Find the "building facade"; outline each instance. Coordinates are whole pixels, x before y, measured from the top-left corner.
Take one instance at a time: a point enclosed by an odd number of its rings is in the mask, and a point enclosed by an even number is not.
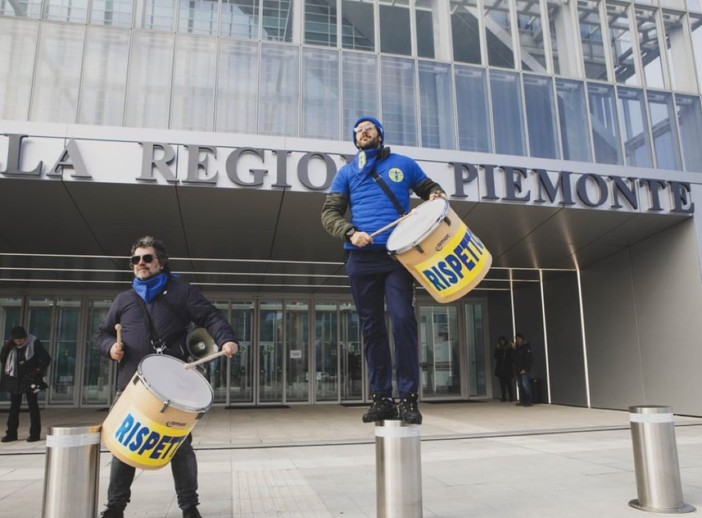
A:
[[[341,245],[323,232],[318,217],[335,170],[353,155],[351,124],[361,115],[372,114],[384,122],[387,146],[413,157],[448,192],[451,206],[493,253],[493,268],[478,288],[456,303],[440,304],[418,289],[423,400],[489,398],[495,390],[491,353],[498,336],[522,332],[532,342],[541,401],[616,409],[644,403],[670,404],[679,413],[702,415],[696,367],[702,362],[695,319],[702,310],[702,225],[696,211],[702,195],[702,3],[698,0],[359,0],[0,0],[0,333],[19,323],[50,345],[53,358],[46,400],[48,405],[105,406],[112,400],[113,366],[96,352],[91,336],[114,295],[132,279],[124,260],[135,237],[148,233],[166,240],[176,272],[203,289],[228,315],[241,337],[242,355],[212,363],[206,368],[219,405],[365,402],[368,395],[358,324],[341,260]]]

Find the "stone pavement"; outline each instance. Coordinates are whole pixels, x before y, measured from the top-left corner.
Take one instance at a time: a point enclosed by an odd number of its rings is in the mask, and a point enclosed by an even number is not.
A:
[[[536,518],[611,518],[644,517],[649,514],[627,505],[637,494],[628,412],[540,404],[529,408],[493,401],[450,403],[421,403],[424,419],[421,434],[423,517]],[[194,429],[194,443],[199,461],[200,511],[205,518],[332,517],[352,518],[375,517],[375,426],[362,423],[360,418],[366,407],[317,404],[282,408],[212,408]],[[36,443],[27,443],[28,413],[21,413],[20,441],[0,445],[0,515],[4,518],[33,518],[41,516],[46,438]],[[675,416],[676,436],[684,502],[702,509],[702,418]],[[138,470],[127,517],[174,518],[182,515],[177,507],[169,468],[153,471]],[[108,413],[94,409],[50,409],[42,410],[44,429],[52,425],[100,424]],[[102,510],[108,482],[110,454],[102,447],[99,498]]]

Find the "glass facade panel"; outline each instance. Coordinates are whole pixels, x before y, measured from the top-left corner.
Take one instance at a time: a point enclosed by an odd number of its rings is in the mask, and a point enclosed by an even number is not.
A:
[[[692,45],[692,50],[694,55],[695,65],[697,76],[698,91],[702,93],[702,16],[694,16],[690,15],[690,26]]]
[[[684,161],[686,170],[699,172],[702,171],[702,147],[700,144],[700,135],[702,135],[702,105],[699,97],[675,94],[676,110],[676,119],[678,121]]]
[[[337,43],[337,17],[336,0],[305,0],[304,29],[304,42],[307,44],[336,47]]]
[[[339,355],[338,322],[337,304],[318,302],[315,306],[315,401],[337,401],[339,397]]]
[[[411,42],[411,36],[412,32],[410,22],[410,13],[408,7],[400,4],[404,2],[381,0],[379,11],[380,33],[380,50],[384,53],[396,54],[408,56],[412,55]]]
[[[88,0],[44,0],[44,18],[48,20],[54,21],[78,23],[85,23],[87,18]]]
[[[465,63],[478,64],[482,64],[481,54],[480,21],[480,13],[477,6],[477,0],[452,0],[451,5],[451,25],[452,35],[453,57],[455,61]]]
[[[586,78],[597,80],[607,80],[608,78],[603,32],[599,7],[599,1],[594,0],[582,1],[578,1],[578,18],[580,21],[580,34],[582,53],[585,69]]]
[[[498,153],[516,155],[526,155],[526,143],[524,129],[523,106],[519,76],[515,73],[503,71],[491,70],[490,75],[491,101],[493,116],[495,139],[495,151]]]
[[[339,86],[339,53],[335,51],[305,48],[302,55],[303,63],[302,131],[303,137],[339,140],[339,115],[340,111]]]
[[[342,125],[342,139],[350,138],[350,130],[358,118],[364,115],[379,113],[377,59],[375,55],[359,53],[343,52],[342,57],[343,104]]]
[[[419,319],[421,388],[423,397],[454,395],[459,396],[461,391],[457,311],[455,306],[421,306]]]
[[[262,36],[264,40],[286,42],[292,42],[293,12],[293,0],[263,0],[262,9]]]
[[[563,150],[563,158],[567,160],[586,161],[592,161],[590,133],[588,127],[588,120],[584,86],[582,82],[556,78],[556,86],[561,142]]]
[[[673,103],[672,94],[668,93],[647,91],[647,95],[651,124],[651,130],[656,160],[656,164],[658,168],[682,170],[682,162],[680,154],[680,147]]]
[[[170,123],[170,128],[197,131],[211,131],[214,127],[214,103],[217,48],[217,41],[212,38],[196,38],[185,36],[176,36],[175,61],[173,76]]]
[[[553,85],[551,78],[524,74],[523,78],[525,102],[529,139],[530,155],[543,158],[560,158],[556,119],[556,110],[554,102]]]
[[[150,32],[133,32],[127,91],[125,126],[137,127],[164,128],[168,127],[174,40],[173,35]]]
[[[41,18],[41,8],[42,0],[0,0],[0,16],[11,16],[33,18]]]
[[[218,13],[219,7],[217,1],[209,0],[189,0],[180,2],[178,28],[179,32],[193,33],[198,34],[212,34],[216,35],[218,30]]]
[[[361,400],[363,397],[363,380],[364,360],[359,321],[358,316],[353,305],[349,303],[340,303],[339,308],[339,331],[342,379],[341,384],[341,397],[342,401]]]
[[[261,47],[261,58],[260,91],[258,121],[259,132],[268,135],[277,135],[298,136],[298,120],[299,86],[298,82],[299,68],[298,48],[265,44]]]
[[[131,0],[92,0],[92,4],[90,12],[90,23],[97,25],[127,27],[131,27],[133,23],[133,14],[134,2]]]
[[[230,360],[230,403],[253,403],[254,357],[253,349],[254,327],[254,305],[250,302],[241,302],[235,301],[231,303],[230,322],[237,338],[239,346],[239,353],[234,355]]]
[[[259,9],[259,0],[222,0],[220,19],[220,34],[223,36],[235,37],[249,39],[257,39],[259,34],[259,22],[260,18]]]
[[[653,167],[649,137],[648,126],[645,103],[643,97],[643,91],[637,89],[623,88],[619,87],[617,91],[618,109],[621,135],[623,140],[626,165],[644,167]]]
[[[383,124],[387,141],[397,145],[418,146],[417,129],[416,102],[415,96],[417,91],[415,80],[415,61],[406,59],[383,56],[381,62],[382,108],[383,113],[381,120]]]
[[[112,304],[112,299],[88,300],[88,330],[84,355],[83,376],[81,400],[81,405],[109,405],[114,391],[113,382],[114,362],[102,355],[98,345],[94,339],[101,322]]]
[[[696,91],[695,73],[693,51],[687,31],[687,26],[685,22],[685,15],[682,13],[664,11],[663,16],[667,54],[672,90],[681,90],[689,92]]]
[[[545,29],[542,22],[540,1],[531,0],[516,0],[518,41],[520,46],[522,69],[527,71],[542,72],[546,72],[547,68],[544,41]]]
[[[0,52],[0,119],[15,120],[27,120],[29,112],[30,99],[38,30],[38,23],[4,19],[0,19],[0,48],[5,49],[4,52]]]
[[[123,122],[129,50],[129,33],[121,31],[97,27],[88,27],[86,34],[84,61],[81,89],[78,123],[121,126]]]
[[[287,361],[286,376],[286,402],[307,402],[309,398],[310,377],[309,372],[309,304],[302,302],[286,303],[285,312],[286,331],[285,336],[285,345]]]
[[[342,0],[342,44],[343,48],[349,49],[373,51],[375,47],[374,22],[375,17],[372,3],[368,2],[363,3],[362,0]]]
[[[510,14],[510,2],[505,2],[502,0],[483,0],[484,12],[484,24],[486,35],[488,62],[490,66],[509,68],[515,68],[514,51],[512,36],[512,24]]]
[[[632,32],[628,5],[609,2],[607,4],[607,14],[609,23],[610,43],[610,48],[613,64],[614,62],[614,74],[616,82],[622,84],[639,85],[640,81],[637,74],[636,59],[634,45],[634,36]]]
[[[215,121],[216,131],[248,133],[257,133],[258,93],[258,44],[251,42],[220,40],[216,102]]]
[[[31,102],[30,120],[46,122],[75,122],[76,118],[83,49],[85,26],[54,24],[43,23],[41,27],[35,73],[34,86]]]
[[[258,402],[282,402],[283,394],[283,367],[284,363],[283,332],[283,308],[281,302],[267,301],[261,303],[259,307],[260,326],[259,337],[259,371]]]
[[[635,12],[638,35],[639,49],[643,66],[643,73],[646,86],[656,88],[663,88],[665,83],[663,75],[663,66],[661,58],[661,48],[659,42],[659,32],[656,16],[656,11],[650,9],[636,8]]]
[[[450,65],[433,62],[422,62],[418,64],[419,72],[419,82],[422,146],[436,148],[455,149],[454,106],[452,101],[453,97],[451,85],[452,81]]]
[[[595,159],[596,163],[619,164],[624,164],[620,145],[619,130],[616,101],[614,95],[614,87],[608,85],[588,83],[588,98],[592,129],[592,137],[595,153]]]
[[[458,122],[459,149],[467,151],[492,152],[492,129],[486,83],[486,69],[465,66],[455,65],[455,73],[456,102]]]
[[[177,2],[173,0],[145,0],[141,5],[143,12],[136,13],[139,17],[138,26],[147,29],[165,31],[172,31],[174,26],[175,10]]]
[[[421,9],[418,1],[415,14],[416,31],[415,31],[417,42],[417,56],[431,59],[435,57],[435,53],[434,36],[436,32],[434,28],[434,21],[431,9]]]

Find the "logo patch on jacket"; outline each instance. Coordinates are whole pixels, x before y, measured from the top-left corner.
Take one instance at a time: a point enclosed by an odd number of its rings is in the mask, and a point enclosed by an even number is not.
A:
[[[389,172],[388,174],[390,179],[395,182],[402,182],[404,175],[401,169],[397,168],[392,168]]]

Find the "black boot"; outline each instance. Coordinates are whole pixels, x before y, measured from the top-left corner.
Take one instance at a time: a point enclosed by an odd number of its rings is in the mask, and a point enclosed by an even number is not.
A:
[[[416,424],[418,425],[422,423],[422,416],[418,409],[418,393],[409,393],[404,396],[398,404],[399,416],[402,421],[408,424]]]
[[[369,410],[363,415],[362,419],[364,423],[367,423],[381,421],[387,419],[397,419],[397,409],[394,401],[391,397],[376,393],[372,395],[373,401]]]

